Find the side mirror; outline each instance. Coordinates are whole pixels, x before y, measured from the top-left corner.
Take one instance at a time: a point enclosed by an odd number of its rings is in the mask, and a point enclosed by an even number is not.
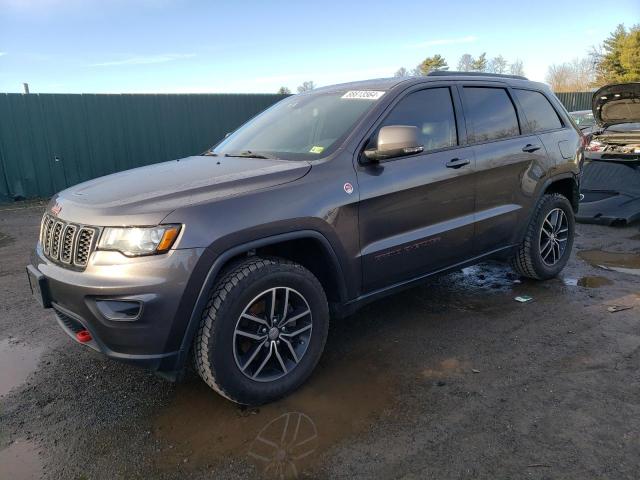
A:
[[[377,145],[375,149],[368,149],[364,151],[365,157],[372,162],[378,162],[386,159],[414,154],[422,152],[424,147],[419,144],[417,127],[413,126],[400,125],[384,126],[378,131]]]

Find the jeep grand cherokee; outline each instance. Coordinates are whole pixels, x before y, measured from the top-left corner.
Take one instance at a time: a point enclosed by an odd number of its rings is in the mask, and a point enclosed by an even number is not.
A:
[[[578,203],[583,141],[567,112],[546,86],[518,77],[445,73],[425,77],[366,81],[323,88],[286,98],[254,118],[204,154],[130,170],[86,182],[56,194],[43,217],[40,238],[28,269],[32,289],[44,306],[52,308],[62,329],[77,341],[116,359],[143,365],[175,380],[192,359],[203,381],[226,398],[244,404],[260,404],[285,396],[303,383],[315,367],[325,346],[330,318],[346,317],[362,305],[437,274],[492,258],[508,259],[520,275],[541,280],[556,276],[568,261],[574,238],[574,213]]]

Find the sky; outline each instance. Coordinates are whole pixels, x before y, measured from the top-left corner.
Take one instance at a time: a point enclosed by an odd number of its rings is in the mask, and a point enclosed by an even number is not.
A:
[[[275,0],[253,1],[155,0],[0,0],[0,92],[22,92],[22,82],[28,82],[32,93],[215,93],[274,92],[283,85],[295,92],[297,86],[310,79],[320,86],[348,81],[392,76],[401,66],[411,69],[427,56],[442,54],[454,70],[462,53],[492,57],[500,54],[510,61],[521,59],[528,78],[543,81],[550,64],[566,62],[587,55],[593,46],[599,45],[618,24],[640,23],[640,2],[636,0],[617,0],[614,7],[603,9],[600,1],[539,0],[535,3],[499,0],[487,2],[468,0],[443,1],[405,0],[401,2],[326,0],[312,2]]]

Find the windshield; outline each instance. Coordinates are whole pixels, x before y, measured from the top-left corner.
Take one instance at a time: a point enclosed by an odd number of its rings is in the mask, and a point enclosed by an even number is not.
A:
[[[306,160],[318,158],[330,153],[337,148],[357,121],[368,111],[385,92],[379,91],[333,91],[325,93],[315,93],[299,95],[286,98],[253,119],[215,146],[210,153],[219,155],[236,156],[272,157],[289,160]]]
[[[571,112],[570,114],[574,120],[577,125],[581,128],[593,126],[595,122],[594,116],[592,112]]]

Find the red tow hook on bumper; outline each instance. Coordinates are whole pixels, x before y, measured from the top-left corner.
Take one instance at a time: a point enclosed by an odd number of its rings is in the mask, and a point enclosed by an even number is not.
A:
[[[88,330],[84,329],[79,331],[75,334],[76,339],[81,343],[86,343],[92,340],[92,336]]]

